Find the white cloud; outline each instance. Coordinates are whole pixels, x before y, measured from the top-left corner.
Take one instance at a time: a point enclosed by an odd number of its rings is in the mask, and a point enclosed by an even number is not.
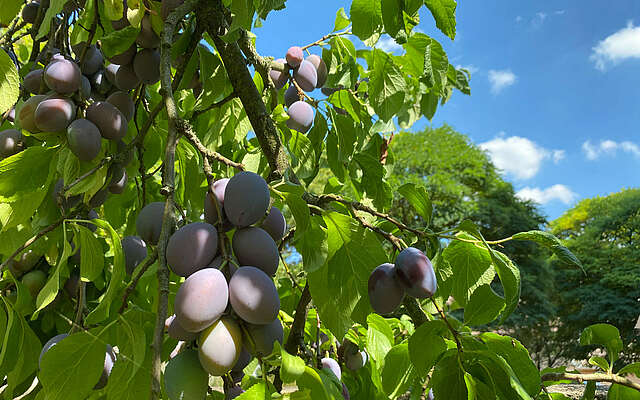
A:
[[[386,52],[399,53],[403,51],[403,47],[395,42],[395,40],[389,36],[383,35],[376,44],[376,48],[380,49]]]
[[[479,68],[471,64],[469,65],[456,65],[456,67],[454,68],[458,69],[462,68],[468,70],[471,75],[473,75],[479,71]]]
[[[564,15],[566,12],[566,10],[557,10],[553,13],[556,15]]]
[[[488,74],[488,78],[491,85],[491,90],[494,94],[498,94],[505,88],[512,85],[516,82],[517,78],[515,74],[509,69],[505,70],[490,70]]]
[[[629,141],[617,142],[608,139],[606,140],[601,140],[599,144],[595,145],[588,140],[582,144],[582,149],[587,159],[592,160],[598,159],[601,155],[616,156],[618,151],[631,154],[636,157],[640,158],[640,146],[637,144]]]
[[[509,137],[498,137],[491,140],[480,144],[479,147],[487,151],[496,167],[517,179],[523,180],[531,178],[537,174],[544,160],[551,159],[555,164],[563,159],[565,154],[564,150],[549,150],[540,146],[526,138],[515,136]]]
[[[516,15],[515,21],[518,23],[522,21],[523,19],[523,17],[519,15],[517,17]]]
[[[544,22],[547,17],[547,13],[543,12],[537,12],[533,20],[533,23],[536,24],[540,25]]]
[[[633,58],[640,58],[640,27],[634,27],[632,22],[628,22],[627,26],[614,33],[598,43],[594,48],[589,60],[594,61],[596,69],[604,71],[609,64],[615,65],[626,59]]]
[[[532,200],[541,204],[545,204],[556,200],[568,205],[575,200],[578,195],[566,186],[561,184],[556,184],[544,189],[527,187],[520,190],[516,193],[516,196],[524,200]]]

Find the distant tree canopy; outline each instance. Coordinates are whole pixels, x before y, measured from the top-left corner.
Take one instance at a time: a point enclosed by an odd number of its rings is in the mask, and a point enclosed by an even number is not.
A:
[[[558,306],[558,316],[562,322],[558,335],[558,341],[568,341],[575,337],[575,332],[595,322],[606,322],[619,327],[624,343],[632,343],[625,351],[627,358],[638,358],[638,340],[633,331],[640,309],[640,188],[623,190],[608,196],[585,199],[551,223],[552,232],[565,241],[566,246],[582,261],[586,274],[579,270],[567,268],[559,263],[553,262],[553,268],[556,272],[557,295],[555,301]],[[569,357],[582,357],[588,350],[574,342],[575,346],[563,346]]]

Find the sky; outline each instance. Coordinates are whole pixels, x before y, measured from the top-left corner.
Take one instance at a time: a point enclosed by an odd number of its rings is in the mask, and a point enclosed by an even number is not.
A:
[[[418,131],[426,126],[438,127],[445,123],[470,137],[472,141],[487,151],[505,178],[513,184],[519,197],[537,201],[549,219],[555,219],[581,199],[613,193],[627,187],[638,187],[640,180],[640,2],[636,0],[617,0],[614,7],[603,1],[547,1],[525,2],[504,0],[487,2],[464,0],[457,2],[457,36],[453,42],[437,30],[433,19],[425,7],[421,12],[421,21],[417,28],[438,40],[447,52],[451,64],[467,68],[471,73],[471,97],[455,92],[450,101],[439,109],[431,122],[423,118],[411,128]],[[262,28],[255,29],[259,54],[283,57],[289,46],[310,44],[332,30],[336,11],[342,7],[349,13],[350,1],[326,0],[320,3],[303,0],[288,0],[286,10],[270,13]],[[376,46],[401,55],[402,49],[389,36],[383,36]]]

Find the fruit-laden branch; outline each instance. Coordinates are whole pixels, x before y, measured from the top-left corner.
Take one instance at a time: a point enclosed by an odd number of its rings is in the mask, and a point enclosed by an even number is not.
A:
[[[191,142],[202,155],[202,156],[222,163],[226,165],[242,171],[245,169],[243,164],[235,162],[225,157],[219,153],[211,150],[204,146],[204,145],[199,139],[193,130],[192,126],[188,122],[184,120],[180,120],[177,125],[178,130]]]
[[[420,306],[417,300],[411,297],[405,296],[403,303],[405,307],[407,315],[409,315],[413,321],[416,328],[429,320],[427,316]]]
[[[12,260],[21,252],[30,246],[36,241],[48,233],[52,231],[58,227],[64,221],[64,217],[63,217],[40,231],[34,236],[29,239],[9,256],[7,258],[0,266],[0,274],[8,263]]]
[[[296,307],[295,315],[287,341],[284,347],[288,353],[297,355],[300,344],[303,343],[304,337],[303,333],[306,320],[306,315],[307,307],[311,300],[311,295],[308,282],[307,282],[303,290],[299,301]]]
[[[141,266],[136,276],[132,280],[130,284],[126,288],[123,297],[122,304],[118,311],[119,315],[120,314],[125,311],[128,305],[127,298],[132,293],[141,277],[156,260],[157,258],[157,252],[154,251],[150,257],[149,256],[142,267]]]
[[[335,37],[346,35],[350,35],[352,33],[351,28],[348,28],[343,31],[332,33],[325,35],[321,38],[309,44],[302,47],[301,48],[303,51],[307,49],[316,45],[320,45],[328,39]]]
[[[568,380],[577,381],[581,383],[587,381],[606,382],[618,384],[624,386],[640,391],[640,384],[629,379],[616,374],[595,373],[589,374],[563,373],[548,373],[541,376],[541,381],[549,381]]]
[[[98,24],[99,17],[99,5],[98,0],[94,0],[94,17],[89,31],[89,35],[86,43],[83,47],[79,58],[78,65],[83,65],[85,59],[89,49],[91,42],[92,42],[96,32]]]
[[[177,24],[183,17],[193,10],[199,0],[188,0],[168,15],[161,36],[160,62],[161,84],[161,90],[168,119],[168,129],[167,140],[163,162],[162,185],[161,192],[166,198],[163,215],[162,226],[157,249],[159,261],[157,274],[158,278],[158,306],[152,347],[153,351],[152,368],[152,399],[159,399],[161,395],[162,362],[161,357],[165,321],[167,316],[169,288],[169,272],[166,257],[166,249],[173,223],[175,168],[175,153],[178,137],[177,122],[179,118],[177,107],[173,94],[173,87],[171,73],[171,49]]]

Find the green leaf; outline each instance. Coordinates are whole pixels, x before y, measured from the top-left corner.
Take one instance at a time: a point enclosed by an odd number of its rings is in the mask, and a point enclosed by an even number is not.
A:
[[[607,400],[640,400],[640,392],[632,388],[616,384],[612,384],[609,389],[607,393]]]
[[[631,373],[640,376],[640,362],[637,362],[626,365],[617,372],[618,375],[623,375]]]
[[[2,7],[0,7],[0,24],[5,26],[9,25],[12,20],[17,17],[18,13],[20,12],[24,2],[20,0],[7,0],[3,2]]]
[[[309,207],[302,197],[305,192],[302,186],[289,183],[278,186],[278,190],[282,193],[289,208],[294,217],[296,224],[296,233],[299,237],[306,233],[310,225],[310,216]],[[315,250],[318,251],[317,242],[316,244]]]
[[[27,322],[20,316],[16,316],[21,326],[22,332],[22,344],[18,346],[20,354],[16,362],[11,369],[7,376],[7,387],[4,393],[6,398],[12,398],[15,388],[27,380],[38,369],[38,362],[41,345],[40,341]]]
[[[291,136],[288,142],[288,147],[290,151],[292,167],[298,178],[303,179],[310,177],[315,173],[317,166],[318,160],[316,156],[316,152],[309,138],[305,135],[295,130],[290,130]]]
[[[94,224],[105,231],[108,235],[107,240],[114,255],[113,260],[113,266],[107,290],[97,307],[85,318],[85,323],[89,325],[98,323],[108,318],[111,304],[123,283],[125,276],[124,256],[119,235],[111,226],[108,222],[101,220],[93,220]]]
[[[355,122],[359,122],[371,119],[364,104],[352,91],[344,90],[339,90],[329,96],[329,102],[335,106],[344,109],[352,117]]]
[[[604,323],[600,323],[589,326],[583,330],[580,336],[580,344],[584,346],[589,345],[603,345],[607,350],[609,358],[612,364],[616,360],[618,359],[619,353],[622,349],[623,345],[618,328],[612,325]]]
[[[20,322],[20,316],[16,313],[7,299],[3,295],[2,300],[7,312],[6,317],[6,323],[2,342],[2,346],[0,349],[0,373],[4,376],[11,372],[18,360],[21,356],[20,351],[24,336],[24,332],[22,324]]]
[[[369,38],[374,43],[376,42],[382,27],[382,17],[381,4],[380,0],[353,0],[351,4],[350,13],[350,17],[352,24],[352,33],[365,42],[369,42]]]
[[[398,188],[397,190],[409,203],[423,219],[425,227],[429,226],[431,220],[433,208],[430,198],[426,190],[423,186],[417,186],[412,183],[407,183]]]
[[[442,96],[444,90],[447,84],[447,73],[449,65],[447,56],[439,42],[432,38],[428,38],[424,54],[424,65],[423,74],[425,82],[430,89],[433,88]]]
[[[430,121],[432,120],[437,108],[439,100],[438,96],[431,92],[423,94],[420,101],[421,113]]]
[[[550,249],[559,259],[565,263],[576,266],[584,271],[582,264],[579,260],[569,249],[562,245],[559,239],[552,234],[551,233],[537,230],[517,233],[513,235],[513,240],[531,240]]]
[[[266,19],[269,12],[273,10],[280,10],[284,8],[286,0],[254,0],[254,6],[258,15],[262,20]]]
[[[495,275],[495,271],[491,263],[491,258],[486,248],[480,248],[472,243],[453,240],[443,252],[443,259],[448,262],[452,269],[454,275],[450,278],[453,282],[452,288],[453,296],[463,306],[465,307],[470,297],[477,288],[483,285],[491,283]],[[469,240],[474,238],[466,234],[459,234],[459,237]]]
[[[540,391],[541,385],[540,372],[531,359],[528,351],[520,342],[513,338],[492,333],[485,333],[481,335],[483,341],[491,351],[502,357],[513,370],[518,380],[522,386],[530,396],[534,396]]]
[[[456,350],[450,350],[445,355],[435,366],[430,382],[432,386],[434,394],[434,398],[438,399],[457,400],[468,400],[468,394],[464,377],[464,373],[458,360],[458,355]]]
[[[393,331],[386,319],[376,314],[370,314],[367,318],[367,323],[368,327],[366,336],[367,350],[368,354],[381,366],[383,365],[386,355],[393,345],[394,340]]]
[[[87,332],[81,332],[66,337],[48,350],[42,358],[39,378],[45,392],[47,400],[53,400],[58,399],[63,400],[86,399],[101,376],[104,366],[106,348],[105,344],[95,333]]]
[[[428,321],[418,327],[408,340],[410,358],[417,371],[421,376],[425,376],[435,364],[438,359],[447,349],[447,345],[443,337],[449,332],[443,320]],[[428,346],[424,345],[428,342]]]
[[[403,342],[391,348],[385,357],[384,366],[382,370],[382,385],[385,392],[390,398],[396,398],[405,393],[413,381],[416,374],[410,361],[409,352],[409,347],[407,342]]]
[[[18,72],[15,65],[7,53],[3,49],[0,53],[0,114],[4,114],[8,110],[17,102],[20,88]],[[5,8],[4,4],[2,8]]]
[[[455,13],[457,4],[455,0],[425,0],[425,4],[430,11],[436,22],[436,26],[446,35],[453,40],[456,34],[456,24]]]
[[[404,2],[403,0],[381,0],[382,18],[385,30],[392,38],[396,38],[400,44],[406,42],[406,34],[405,30],[403,10]]]
[[[87,281],[94,281],[102,272],[104,265],[104,255],[102,245],[91,231],[87,228],[78,224],[76,227],[78,234],[81,257],[80,270],[80,277]]]
[[[101,49],[105,57],[111,57],[125,52],[134,42],[140,31],[141,30],[132,26],[128,26],[122,29],[114,31],[101,38]]]
[[[363,322],[371,310],[367,300],[368,296],[367,282],[370,272],[377,266],[387,261],[387,255],[378,239],[371,231],[365,230],[353,219],[348,216],[334,212],[328,212],[323,215],[327,230],[327,241],[328,249],[326,265],[307,276],[314,302],[318,307],[323,321],[335,336],[341,339],[348,329],[356,321]],[[361,303],[361,308],[355,308],[362,299],[366,300]]]
[[[370,101],[373,108],[380,118],[385,121],[391,119],[401,108],[404,102],[404,97],[408,90],[404,77],[398,65],[394,62],[392,57],[383,51],[374,48],[373,53],[372,63],[369,67],[371,71],[369,86],[370,92]]]
[[[349,19],[343,7],[341,7],[336,13],[333,32],[338,31],[343,29],[347,27],[350,23]]]
[[[502,313],[500,323],[503,323],[507,318],[516,308],[519,301],[521,290],[521,276],[520,271],[506,255],[495,250],[491,250],[491,254],[493,265],[500,280],[504,291],[506,305]]]
[[[36,319],[39,312],[51,303],[56,297],[60,288],[60,283],[61,275],[68,276],[67,267],[67,263],[68,259],[71,254],[71,247],[68,241],[64,239],[63,244],[63,251],[57,264],[54,272],[50,274],[47,282],[36,298],[36,310],[32,316],[32,320]]]
[[[284,383],[289,383],[294,381],[304,374],[305,370],[305,365],[304,360],[297,356],[294,356],[288,353],[283,349],[281,351],[282,362],[280,370],[280,377]]]
[[[329,399],[329,395],[327,392],[327,388],[319,374],[312,367],[305,366],[304,373],[297,379],[296,384],[300,389],[308,389],[311,400],[324,400]],[[258,400],[258,397],[252,397],[242,398],[246,393],[236,398],[239,400],[245,400],[254,399]],[[260,400],[266,400],[263,396]]]
[[[600,367],[604,372],[605,372],[609,371],[610,367],[609,362],[608,364],[607,360],[602,357],[597,356],[593,356],[589,358],[589,364]]]
[[[203,399],[206,397],[209,377],[202,367],[199,360],[197,349],[188,349],[181,352],[167,363],[163,377],[164,384],[167,395],[170,400]]]
[[[483,325],[495,320],[505,306],[505,302],[503,298],[496,294],[488,284],[478,287],[472,294],[464,310],[464,321],[466,325]]]
[[[0,196],[6,200],[12,200],[16,199],[15,194],[19,192],[34,192],[42,189],[46,182],[49,174],[49,166],[55,153],[55,149],[36,146],[32,146],[10,157],[3,159],[0,163]]]
[[[294,244],[297,250],[302,256],[304,269],[307,273],[311,273],[323,267],[326,263],[328,250],[327,237],[327,231],[320,225],[322,218],[318,216],[313,216],[310,220],[309,228],[304,232],[296,231],[295,240]]]
[[[63,7],[67,0],[50,0],[49,7],[46,12],[43,19],[36,37],[36,40],[40,40],[49,33],[51,22],[56,16],[58,14],[62,11]]]
[[[255,13],[252,0],[232,0],[230,9],[232,18],[232,22],[228,32],[232,32],[239,29],[251,30],[251,26],[253,19],[254,13]]]

